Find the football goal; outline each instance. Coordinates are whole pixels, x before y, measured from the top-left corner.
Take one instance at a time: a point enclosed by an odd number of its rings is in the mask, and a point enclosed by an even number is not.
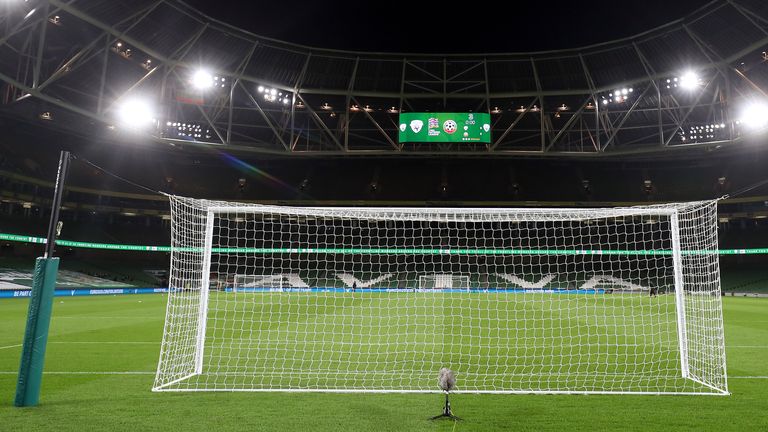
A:
[[[507,393],[728,394],[720,288],[715,201],[600,209],[340,208],[283,207],[171,197],[172,243],[169,296],[160,356],[153,391],[316,391],[339,392],[436,392],[436,374],[444,366],[457,372],[459,392]]]
[[[232,292],[261,292],[269,290],[283,291],[284,277],[283,275],[262,275],[236,274],[233,279],[232,286],[224,288],[231,288]]]
[[[459,289],[470,290],[470,280],[469,276],[456,275],[452,274],[431,274],[427,275],[423,275],[419,277],[419,289]]]

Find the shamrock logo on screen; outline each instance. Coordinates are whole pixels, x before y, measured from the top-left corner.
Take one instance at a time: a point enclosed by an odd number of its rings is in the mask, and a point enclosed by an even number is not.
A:
[[[443,129],[445,133],[451,134],[455,133],[457,131],[458,127],[457,123],[453,120],[448,120],[443,123]]]
[[[413,132],[418,134],[421,130],[423,126],[423,121],[421,120],[412,120],[410,123],[410,127]]]
[[[399,127],[401,132],[405,132],[407,127],[407,126],[404,122],[402,125],[401,123]]]
[[[484,124],[483,127],[483,129],[486,133],[489,132],[490,129],[490,125],[488,124]]]

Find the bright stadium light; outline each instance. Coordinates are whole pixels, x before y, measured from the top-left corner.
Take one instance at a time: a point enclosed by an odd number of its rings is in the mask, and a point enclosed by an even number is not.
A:
[[[210,73],[202,69],[197,71],[193,74],[191,82],[194,87],[202,90],[207,89],[213,86],[214,81],[213,77]]]
[[[153,106],[149,101],[141,98],[131,98],[122,102],[117,112],[118,118],[123,125],[132,129],[142,129],[146,128],[155,122],[155,115]]]
[[[22,21],[25,21],[31,17],[37,10],[37,8],[33,8],[26,14]]]
[[[605,94],[601,96],[602,104],[604,105],[608,105],[612,103],[622,103],[627,102],[629,98],[631,93],[633,93],[634,89],[630,87],[625,87],[614,90],[606,95]]]
[[[275,103],[282,103],[283,105],[287,105],[292,101],[292,96],[288,91],[284,92],[279,90],[275,88],[266,87],[260,84],[257,88],[258,93],[262,95],[263,99],[268,102]],[[297,105],[300,108],[304,106]]]
[[[692,90],[700,86],[700,78],[695,72],[691,71],[686,71],[683,75],[679,77],[679,86],[686,90]]]
[[[756,101],[748,104],[744,107],[739,118],[739,122],[748,128],[754,130],[762,129],[768,126],[768,104],[764,101]]]

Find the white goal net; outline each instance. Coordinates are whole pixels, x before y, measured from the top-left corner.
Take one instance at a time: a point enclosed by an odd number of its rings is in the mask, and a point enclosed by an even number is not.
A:
[[[154,391],[300,391],[439,392],[434,380],[442,366],[457,371],[458,391],[498,393],[597,393],[728,394],[726,375],[714,201],[599,209],[328,208],[281,207],[171,197],[172,235],[170,286],[162,345]]]
[[[450,274],[431,274],[419,276],[419,289],[459,289],[470,290],[470,280],[469,276],[465,276]]]
[[[273,290],[276,291],[283,291],[284,281],[285,277],[281,274],[275,275],[260,275],[236,274],[232,280],[231,289],[232,292],[260,292]],[[227,291],[230,287],[226,286],[230,284],[224,284],[224,290]]]

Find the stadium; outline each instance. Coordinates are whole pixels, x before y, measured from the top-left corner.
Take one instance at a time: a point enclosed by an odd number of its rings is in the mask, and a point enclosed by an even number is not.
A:
[[[522,8],[513,30],[502,26],[508,18],[483,15],[485,30],[457,18],[456,29],[433,23],[437,12],[335,4],[258,5],[198,0],[4,0],[0,6],[0,329],[0,430],[510,430],[767,430],[768,418],[761,407],[768,394],[768,8],[763,0],[731,0],[631,3],[615,6],[554,4]],[[556,31],[541,31],[547,19]]]

